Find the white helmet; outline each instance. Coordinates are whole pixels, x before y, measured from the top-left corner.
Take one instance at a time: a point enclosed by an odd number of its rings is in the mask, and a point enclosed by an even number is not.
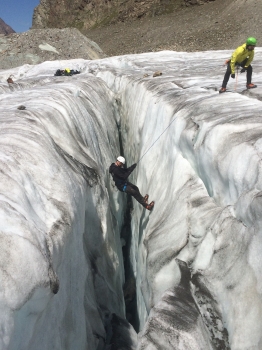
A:
[[[125,164],[125,158],[121,156],[120,156],[116,159],[123,164]]]

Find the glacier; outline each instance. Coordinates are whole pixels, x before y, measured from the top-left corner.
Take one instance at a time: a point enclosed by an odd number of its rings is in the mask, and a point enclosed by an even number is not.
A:
[[[26,65],[9,70],[0,71],[1,150],[0,213],[1,230],[0,349],[122,349],[227,349],[262,349],[261,256],[262,247],[261,180],[261,164],[262,48],[256,48],[253,77],[258,89],[245,90],[245,75],[240,73],[237,81],[229,81],[229,93],[217,94],[225,71],[224,60],[230,56],[231,51],[215,51],[191,53],[167,51],[115,57],[89,61],[83,59],[46,62],[34,66]],[[126,195],[117,191],[108,173],[108,167],[120,154],[125,156],[128,164],[139,163],[130,178],[156,205],[150,213],[136,202],[128,203]],[[124,259],[129,259],[130,269],[136,283],[136,332],[124,319],[126,315],[123,288],[126,278],[124,268]],[[130,214],[130,244],[128,255],[123,258],[122,249],[127,243],[123,237],[124,220],[127,210]],[[54,77],[55,70],[65,67],[80,70],[81,74],[70,77]],[[12,73],[15,84],[7,84],[6,80]],[[117,324],[119,334],[112,336]]]

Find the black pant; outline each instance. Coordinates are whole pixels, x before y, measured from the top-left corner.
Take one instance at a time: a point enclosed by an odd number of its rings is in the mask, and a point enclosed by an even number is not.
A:
[[[227,68],[222,85],[223,88],[226,88],[227,84],[231,74],[231,67],[230,65],[231,61],[229,61],[227,65]],[[247,84],[250,84],[252,79],[252,67],[250,64],[247,69],[247,75],[246,73],[247,80]],[[246,58],[243,62],[239,63],[236,64],[239,66],[244,67],[247,61],[247,59]]]
[[[144,200],[144,198],[141,194],[138,188],[138,187],[133,184],[129,182],[127,182],[127,184],[125,192],[129,194],[134,197],[137,201],[145,207],[147,206],[147,205]]]

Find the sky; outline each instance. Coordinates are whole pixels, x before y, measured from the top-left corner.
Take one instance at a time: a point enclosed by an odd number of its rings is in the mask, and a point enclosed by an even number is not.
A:
[[[40,0],[0,0],[0,18],[7,24],[16,32],[23,32],[29,30],[32,25],[32,20],[34,8],[40,3]]]

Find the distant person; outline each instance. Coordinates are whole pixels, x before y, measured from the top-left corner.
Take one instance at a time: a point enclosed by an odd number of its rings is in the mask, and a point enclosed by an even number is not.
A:
[[[226,92],[226,88],[228,81],[230,77],[234,79],[235,77],[235,66],[242,66],[241,73],[246,72],[247,83],[246,85],[247,89],[255,88],[258,86],[251,83],[252,77],[252,68],[251,63],[254,57],[254,48],[256,47],[257,41],[254,37],[249,37],[246,41],[246,43],[238,47],[233,53],[230,60],[227,61],[227,68],[221,88],[218,93]]]
[[[116,186],[119,190],[126,193],[131,195],[132,196],[144,207],[149,210],[153,210],[152,209],[154,205],[154,201],[149,204],[148,203],[148,197],[150,197],[146,194],[144,198],[140,193],[138,187],[127,181],[129,175],[130,175],[137,165],[136,163],[129,167],[130,168],[125,168],[123,167],[125,163],[125,158],[121,156],[119,156],[116,161],[116,162],[111,164],[109,171],[112,176]]]

